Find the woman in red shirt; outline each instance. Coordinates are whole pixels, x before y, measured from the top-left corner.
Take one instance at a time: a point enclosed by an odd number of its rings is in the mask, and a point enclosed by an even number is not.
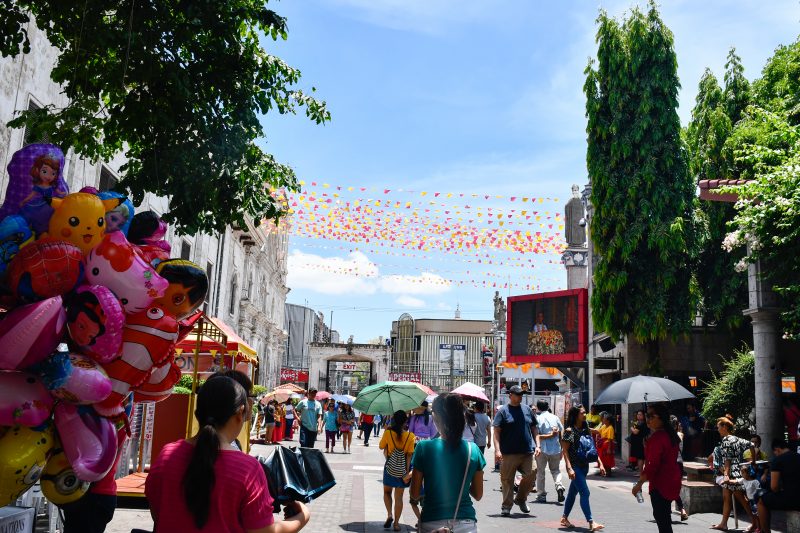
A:
[[[309,512],[305,506],[297,502],[286,507],[286,521],[274,523],[272,498],[269,493],[263,468],[256,459],[240,451],[232,445],[250,413],[248,396],[243,387],[229,377],[219,376],[208,380],[199,390],[195,415],[201,428],[193,438],[174,442],[165,446],[151,467],[146,483],[145,490],[155,525],[155,533],[177,532],[254,533],[296,533],[309,521]]]
[[[672,533],[671,510],[671,502],[677,500],[680,494],[681,480],[681,471],[676,459],[678,455],[680,440],[673,426],[669,422],[669,413],[665,404],[654,404],[648,407],[646,418],[650,434],[645,442],[645,462],[638,481],[632,489],[632,493],[636,495],[641,492],[643,484],[649,481],[649,491],[653,514],[659,533]]]

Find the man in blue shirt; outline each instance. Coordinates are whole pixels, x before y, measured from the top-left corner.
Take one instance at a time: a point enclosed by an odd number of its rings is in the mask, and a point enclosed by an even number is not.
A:
[[[525,514],[531,511],[526,501],[535,480],[534,457],[540,453],[535,444],[538,434],[536,417],[530,407],[522,403],[523,392],[521,387],[515,385],[509,389],[509,403],[498,410],[493,422],[495,450],[495,459],[501,463],[500,475],[503,498],[501,514],[509,517],[513,503],[517,504]],[[523,476],[518,489],[517,498],[514,500],[514,480],[518,469]]]
[[[315,400],[317,392],[316,388],[311,388],[307,394],[307,398],[299,402],[295,409],[300,419],[300,432],[299,439],[301,447],[313,448],[318,434],[322,432],[322,408],[320,403]]]
[[[548,402],[541,400],[537,402],[537,417],[538,426],[537,445],[540,452],[536,458],[537,474],[536,478],[537,498],[537,503],[546,502],[546,494],[545,482],[546,470],[549,469],[553,478],[558,496],[558,501],[563,503],[565,490],[562,481],[562,475],[560,471],[561,450],[560,437],[563,432],[563,425],[560,419],[550,412]]]

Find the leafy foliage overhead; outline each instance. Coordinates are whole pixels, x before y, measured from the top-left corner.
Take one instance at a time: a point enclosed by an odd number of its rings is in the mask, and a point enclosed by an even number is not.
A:
[[[747,244],[747,255],[741,262],[740,268],[744,268],[747,262],[762,261],[762,272],[774,285],[776,292],[782,296],[784,337],[800,341],[800,39],[790,45],[779,47],[762,71],[762,77],[753,83],[753,104],[748,107],[726,143],[726,149],[734,155],[735,173],[753,181],[734,189],[740,195],[732,225],[734,229],[723,242],[730,249]]]
[[[647,344],[650,357],[647,372],[659,372],[658,340],[687,332],[694,307],[691,289],[691,251],[695,249],[693,212],[694,184],[689,176],[677,112],[679,83],[672,34],[660,18],[652,1],[647,14],[634,8],[626,20],[619,22],[601,11],[599,18],[597,62],[587,66],[585,84],[588,146],[587,165],[592,187],[591,202],[595,210],[590,228],[595,250],[600,259],[594,273],[595,288],[591,303],[595,326],[615,339],[628,334]]]
[[[108,159],[121,152],[126,156],[121,185],[140,203],[146,191],[170,197],[171,212],[165,216],[185,233],[220,230],[234,221],[242,225],[247,217],[278,219],[283,209],[272,195],[278,188],[295,189],[297,185],[292,168],[280,163],[255,143],[265,135],[259,116],[274,111],[283,114],[304,110],[307,117],[318,124],[330,120],[326,105],[296,88],[302,74],[267,51],[262,43],[287,38],[286,20],[267,8],[264,0],[85,0],[81,2],[54,0],[20,0],[0,6],[0,51],[4,56],[28,52],[26,28],[29,13],[60,53],[51,74],[70,100],[68,107],[23,112],[11,125],[29,127],[35,137],[45,132],[58,143],[92,159]]]

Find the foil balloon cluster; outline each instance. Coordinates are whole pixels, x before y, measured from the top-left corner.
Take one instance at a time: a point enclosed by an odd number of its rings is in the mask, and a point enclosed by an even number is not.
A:
[[[133,205],[122,193],[85,188],[71,194],[63,177],[64,155],[60,147],[49,144],[30,144],[14,154],[8,166],[9,182],[0,212],[0,311],[0,377],[0,507],[11,503],[41,478],[45,495],[58,505],[74,501],[85,493],[90,483],[103,479],[112,470],[122,439],[119,428],[127,426],[125,403],[161,401],[170,394],[181,373],[173,361],[181,321],[196,311],[205,299],[209,284],[204,270],[192,262],[170,258],[166,224],[153,212],[136,213]]]

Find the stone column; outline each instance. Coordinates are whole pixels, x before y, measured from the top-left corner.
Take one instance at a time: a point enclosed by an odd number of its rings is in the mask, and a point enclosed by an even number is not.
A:
[[[777,305],[777,298],[770,283],[762,278],[763,266],[760,261],[748,266],[749,308],[742,313],[752,319],[755,366],[755,396],[756,430],[765,442],[770,442],[774,438],[783,434],[783,421],[781,399],[781,391],[780,362],[778,354],[778,340],[780,335],[779,312]]]

